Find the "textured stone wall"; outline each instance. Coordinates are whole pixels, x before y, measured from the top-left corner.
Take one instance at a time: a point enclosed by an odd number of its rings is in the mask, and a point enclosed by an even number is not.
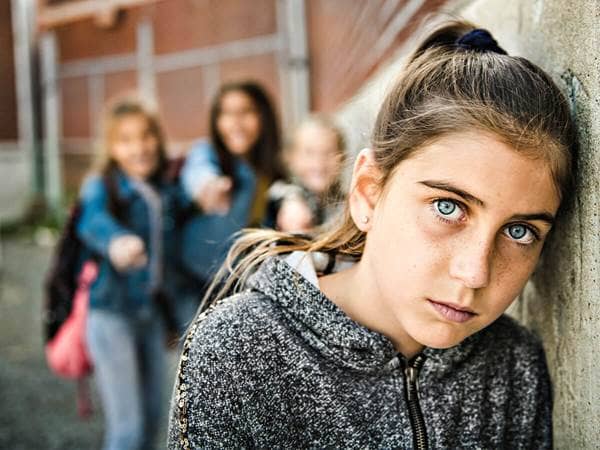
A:
[[[533,278],[510,312],[539,334],[544,341],[554,386],[555,447],[559,449],[591,449],[600,446],[600,128],[600,0],[462,0],[449,4],[449,12],[468,19],[491,31],[503,47],[511,54],[525,56],[548,71],[563,88],[570,99],[577,122],[581,144],[577,190],[573,198],[567,201],[565,212],[558,222]],[[338,117],[343,127],[348,131],[351,148],[354,152],[367,142],[374,116],[386,87],[395,75],[407,48],[401,50],[390,66],[379,74],[350,102],[340,110]]]

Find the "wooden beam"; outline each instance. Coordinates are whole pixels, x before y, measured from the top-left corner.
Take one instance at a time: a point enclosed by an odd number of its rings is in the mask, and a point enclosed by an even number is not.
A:
[[[284,47],[283,39],[277,34],[269,34],[193,49],[176,51],[153,56],[152,66],[154,73],[160,73],[215,64],[225,60],[231,60],[251,56],[267,54],[280,51]],[[60,78],[66,78],[77,77],[136,70],[138,57],[135,53],[124,53],[92,58],[84,58],[61,63]]]
[[[37,23],[39,31],[47,30],[62,25],[90,18],[96,18],[103,21],[107,15],[114,14],[120,10],[158,2],[164,0],[81,0],[74,2],[70,2],[53,6],[49,6],[44,2],[40,2]]]

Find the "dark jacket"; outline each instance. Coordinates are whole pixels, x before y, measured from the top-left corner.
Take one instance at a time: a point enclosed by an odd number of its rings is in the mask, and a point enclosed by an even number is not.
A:
[[[172,403],[168,448],[297,448],[414,449],[413,432],[406,396],[404,362],[387,338],[354,322],[312,284],[281,258],[271,258],[266,261],[248,282],[248,290],[220,302],[213,310],[198,317],[191,327],[181,360]],[[418,376],[418,402],[424,419],[430,448],[443,449],[526,449],[551,449],[552,442],[550,382],[543,350],[538,339],[508,316],[502,316],[495,322],[451,349],[441,350],[427,348],[422,352],[425,362]]]

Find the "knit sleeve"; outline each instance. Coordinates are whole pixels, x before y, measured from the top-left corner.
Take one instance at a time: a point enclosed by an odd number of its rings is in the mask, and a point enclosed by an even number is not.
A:
[[[552,393],[550,377],[543,348],[540,342],[536,339],[534,343],[521,349],[518,356],[518,361],[513,369],[516,376],[513,380],[513,406],[509,424],[509,431],[512,436],[509,440],[513,448],[526,449],[552,449],[553,444],[552,437]]]
[[[235,356],[228,352],[228,344],[219,341],[219,331],[211,326],[196,320],[190,329],[182,352],[171,404],[168,440],[168,449],[194,449],[233,448],[240,449],[252,447],[250,438],[246,435],[241,405],[236,394],[237,385]]]

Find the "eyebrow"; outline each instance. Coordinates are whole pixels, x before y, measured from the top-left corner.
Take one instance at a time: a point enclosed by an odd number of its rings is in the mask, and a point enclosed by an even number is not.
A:
[[[547,212],[541,212],[543,213],[523,214],[518,214],[511,217],[511,220],[532,221],[536,220],[546,222],[549,226],[553,225],[555,220],[553,215]]]
[[[462,189],[459,188],[447,182],[441,181],[425,180],[418,183],[422,184],[431,188],[451,192],[461,197],[465,200],[469,202],[478,204],[482,207],[485,207],[485,203],[483,201]]]
[[[442,190],[453,193],[461,197],[468,202],[475,203],[482,207],[486,207],[483,201],[462,189],[444,181],[426,180],[418,182],[433,189]],[[516,220],[527,221],[537,221],[535,220],[546,222],[550,227],[555,223],[555,217],[551,213],[545,211],[537,213],[529,213],[513,215],[510,220],[512,221]]]

